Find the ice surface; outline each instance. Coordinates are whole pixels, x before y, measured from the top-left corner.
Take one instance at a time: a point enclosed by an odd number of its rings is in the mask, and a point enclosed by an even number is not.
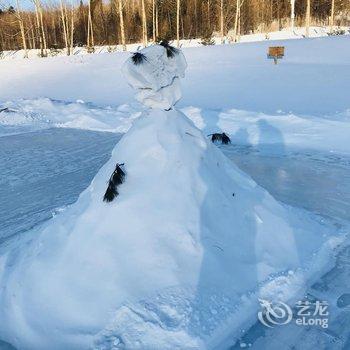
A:
[[[276,199],[293,206],[302,207],[310,211],[335,220],[339,223],[345,223],[350,221],[350,156],[333,153],[329,153],[306,149],[286,149],[282,144],[276,145],[261,144],[255,147],[238,145],[225,147],[225,154],[231,159],[244,171],[252,176],[254,180],[269,191]]]
[[[1,195],[0,208],[0,242],[11,236],[27,231],[42,222],[52,217],[59,208],[64,207],[75,202],[80,194],[90,183],[97,171],[109,158],[111,149],[120,138],[119,134],[90,132],[63,128],[38,131],[14,136],[0,137],[0,191]]]

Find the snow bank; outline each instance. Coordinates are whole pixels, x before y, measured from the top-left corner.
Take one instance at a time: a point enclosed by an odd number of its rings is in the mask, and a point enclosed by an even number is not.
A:
[[[134,119],[140,116],[140,105],[136,111],[131,105],[123,105],[116,107],[98,107],[80,100],[72,103],[60,101],[51,100],[47,98],[38,98],[40,99],[27,100],[23,99],[15,101],[9,101],[0,105],[0,121],[0,136],[12,134],[16,134],[54,127],[70,128],[121,133],[126,132],[130,127]]]
[[[215,132],[225,132],[229,134],[233,143],[240,145],[251,145],[261,148],[270,145],[269,152],[277,152],[278,150],[292,148],[320,150],[326,152],[333,152],[337,153],[350,154],[350,144],[349,140],[350,130],[350,116],[347,112],[330,116],[326,116],[322,118],[310,116],[297,115],[290,113],[278,113],[271,115],[249,111],[236,110],[234,109],[218,111],[214,110],[204,110],[200,108],[192,107],[181,109],[195,124],[207,134]]]
[[[99,349],[117,349],[188,349],[211,348],[221,340],[225,332],[237,329],[255,315],[258,295],[281,299],[290,298],[303,287],[310,274],[321,269],[328,259],[318,261],[316,253],[321,251],[324,259],[337,241],[332,235],[336,230],[323,222],[318,222],[307,213],[281,205],[230,162],[184,115],[175,111],[154,111],[135,121],[133,126],[116,147],[109,162],[100,170],[87,190],[83,192],[76,203],[33,234],[33,240],[16,244],[1,256],[0,261],[0,338],[11,343],[19,349],[85,349],[92,347]],[[127,180],[119,188],[120,196],[109,205],[102,201],[107,181],[117,162],[125,162]]]
[[[281,40],[296,39],[300,39],[305,38],[306,34],[306,27],[295,27],[293,31],[291,28],[285,28],[279,31],[263,33],[258,33],[245,35],[241,36],[240,41],[243,42],[252,42],[274,40]],[[309,32],[309,38],[327,37],[331,31],[331,28],[326,26],[318,27],[320,26],[311,26]],[[338,28],[344,30],[346,34],[349,34],[349,27],[340,27]]]
[[[189,118],[206,134],[217,132],[225,132],[229,134],[234,144],[243,145],[251,145],[259,147],[267,145],[277,145],[286,149],[290,147],[295,148],[313,149],[325,151],[350,154],[350,144],[347,139],[350,132],[350,111],[321,118],[291,114],[277,113],[272,115],[261,113],[233,109],[215,110],[207,110],[196,107],[186,107],[181,110]],[[0,114],[0,136],[34,131],[54,127],[70,128],[88,130],[124,133],[129,130],[134,120],[140,116],[143,108],[138,104],[126,104],[115,107],[101,107],[80,101],[69,103],[42,98],[31,100],[20,100],[1,104],[0,108],[8,108],[9,112]]]

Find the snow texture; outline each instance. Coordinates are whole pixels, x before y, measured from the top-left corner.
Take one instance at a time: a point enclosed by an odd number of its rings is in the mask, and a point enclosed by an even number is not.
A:
[[[202,47],[187,48],[183,50],[188,64],[187,76],[181,81],[183,96],[176,106],[182,108],[190,106],[218,112],[233,109],[274,115],[278,114],[285,115],[292,114],[301,117],[331,117],[337,114],[349,114],[350,49],[350,36],[320,38],[297,40],[271,41]],[[0,99],[1,103],[23,99],[36,99],[44,97],[74,103],[78,100],[91,102],[96,106],[107,108],[126,104],[130,105],[134,98],[134,91],[128,85],[121,72],[121,67],[131,54],[119,52],[112,54],[60,57],[47,59],[2,61],[0,65]],[[286,46],[286,54],[276,67],[266,56],[269,46]]]
[[[157,108],[166,110],[172,108],[181,97],[181,89],[179,79],[184,77],[185,72],[187,65],[185,57],[181,51],[173,48],[174,52],[171,57],[168,56],[166,48],[160,45],[155,45],[144,48],[133,55],[140,55],[142,61],[138,63],[133,62],[133,58],[129,58],[123,66],[123,73],[130,85],[137,90],[136,100],[149,107]]]
[[[8,101],[0,105],[0,109],[6,109],[6,111],[0,113],[0,136],[18,134],[44,129],[53,128],[67,128],[124,133],[131,127],[133,120],[141,115],[140,111],[135,109],[129,105],[121,105],[117,107],[98,107],[80,100],[71,103],[43,98],[31,100],[22,99],[15,101]]]
[[[275,147],[275,153],[282,148],[301,148],[346,154],[350,154],[350,144],[347,140],[350,132],[350,110],[345,112],[324,117],[319,117],[279,113],[269,114],[232,109],[225,109],[221,111],[191,107],[185,107],[180,110],[194,122],[196,126],[208,135],[214,132],[227,132],[235,144],[256,146],[263,145],[272,145],[280,144],[282,147]],[[40,98],[31,100],[23,99],[16,101],[10,101],[0,104],[0,108],[9,108],[12,112],[0,113],[0,136],[18,134],[51,128],[65,128],[124,133],[129,130],[134,120],[141,116],[142,106],[134,104],[126,104],[115,107],[102,107],[80,101],[70,103],[46,98]]]

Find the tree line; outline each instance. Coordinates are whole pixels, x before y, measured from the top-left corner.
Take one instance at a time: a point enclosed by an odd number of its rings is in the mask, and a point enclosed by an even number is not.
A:
[[[24,54],[26,58],[28,49],[40,49],[40,56],[46,56],[49,50],[65,49],[68,55],[72,53],[73,46],[84,46],[92,53],[97,45],[121,45],[125,51],[127,43],[143,42],[143,46],[160,39],[175,40],[179,44],[179,39],[208,38],[214,35],[221,37],[222,41],[237,42],[241,35],[251,33],[266,33],[290,26],[306,26],[306,36],[310,25],[330,25],[331,28],[342,25],[350,25],[350,0],[344,0],[111,0],[107,2],[100,0],[90,0],[86,3],[81,2],[77,5],[72,5],[64,0],[54,4],[45,4],[38,0],[32,0],[34,10],[24,10],[21,6],[21,0],[16,0],[16,5],[0,9],[0,51],[24,49]]]

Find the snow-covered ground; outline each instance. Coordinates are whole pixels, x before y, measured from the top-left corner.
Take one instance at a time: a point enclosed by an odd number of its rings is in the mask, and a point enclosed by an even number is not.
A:
[[[349,187],[350,159],[350,105],[348,94],[350,75],[350,37],[331,37],[329,38],[276,42],[286,46],[286,58],[276,66],[265,57],[270,42],[184,49],[189,65],[180,107],[206,134],[222,130],[230,134],[234,145],[223,148],[223,152],[277,199],[287,204],[303,208],[321,215],[345,233],[350,222],[350,191]],[[0,113],[1,155],[0,171],[1,217],[0,235],[3,239],[1,250],[5,252],[9,243],[19,239],[23,232],[52,216],[52,211],[75,201],[79,192],[88,185],[95,171],[105,162],[111,149],[121,136],[110,133],[95,133],[79,129],[125,133],[144,108],[132,101],[132,93],[120,75],[120,66],[128,54],[113,54],[55,58],[45,61],[17,61],[1,62],[0,109],[9,108]],[[349,290],[344,263],[349,256],[345,247],[339,255],[336,267],[312,286],[305,285],[302,289],[313,295],[321,289],[317,296],[326,298],[332,305],[332,333],[305,328],[303,335],[304,343],[314,348],[321,337],[324,345],[336,341],[339,347],[347,345],[348,337],[346,329],[347,294]],[[298,341],[301,330],[286,328],[268,332],[250,321],[240,326],[237,321],[232,323],[232,332],[222,339],[222,350],[234,345],[241,331],[244,335],[235,346],[251,344],[258,349],[277,348],[281,343],[303,348]],[[45,192],[48,183],[58,189],[50,199]],[[113,332],[101,334],[107,343],[114,340]],[[19,194],[27,192],[23,197],[12,201],[14,194]],[[337,308],[337,302],[342,293],[341,306]],[[46,165],[50,170],[50,174],[45,173]],[[111,324],[112,329],[121,325]],[[17,167],[11,166],[14,160]],[[26,189],[28,183],[33,185]]]
[[[183,49],[189,64],[183,84],[183,97],[179,104],[180,108],[192,106],[202,109],[220,111],[232,109],[270,114],[278,113],[282,115],[292,113],[298,116],[326,117],[333,118],[349,115],[348,91],[350,78],[349,65],[349,47],[350,36],[252,43],[206,47],[190,48]],[[0,98],[2,102],[20,99],[35,99],[44,97],[69,102],[80,100],[104,107],[130,104],[133,100],[133,92],[122,76],[120,68],[122,64],[130,54],[125,53],[108,54],[54,58],[47,60],[25,60],[0,62]],[[286,45],[286,57],[276,66],[267,57],[268,47],[272,45]]]

